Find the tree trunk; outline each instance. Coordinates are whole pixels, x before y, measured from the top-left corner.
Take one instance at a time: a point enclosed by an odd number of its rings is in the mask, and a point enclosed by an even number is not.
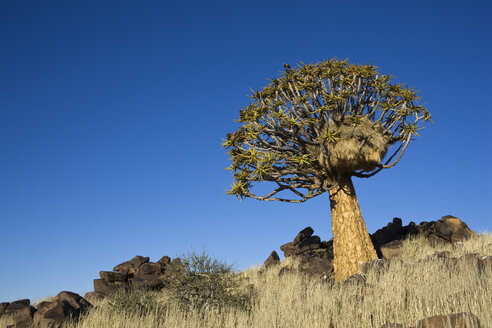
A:
[[[361,264],[378,258],[362,216],[353,185],[350,176],[343,176],[338,181],[338,186],[329,191],[330,199],[333,237],[334,266],[335,280],[341,281],[358,272]]]

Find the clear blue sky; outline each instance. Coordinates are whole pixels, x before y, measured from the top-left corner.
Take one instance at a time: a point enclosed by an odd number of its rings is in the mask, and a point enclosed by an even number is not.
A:
[[[0,1],[0,302],[23,298],[39,299],[68,289],[82,294],[93,289],[92,282],[100,270],[111,270],[113,266],[138,254],[157,260],[163,255],[174,257],[192,248],[202,249],[243,269],[263,262],[272,250],[293,239],[299,230],[310,225],[324,241],[332,237],[328,194],[322,195],[301,205],[247,200],[241,202],[225,194],[232,181],[227,152],[221,147],[222,137],[236,129],[239,109],[248,104],[249,88],[261,88],[282,69],[282,63],[316,62],[329,57],[348,58],[355,63],[374,63],[384,73],[395,74],[397,81],[417,88],[434,121],[407,150],[399,164],[369,180],[354,180],[362,212],[371,233],[398,216],[404,223],[436,220],[447,213],[462,218],[475,231],[491,230],[491,158],[492,30],[490,1],[306,1],[223,1],[44,1]]]

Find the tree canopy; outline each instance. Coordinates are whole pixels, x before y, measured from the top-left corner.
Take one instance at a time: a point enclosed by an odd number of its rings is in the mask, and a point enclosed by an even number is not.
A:
[[[232,164],[228,169],[233,170],[234,182],[228,193],[239,198],[249,197],[266,201],[303,202],[335,187],[340,176],[370,177],[384,169],[393,167],[399,160],[410,142],[431,118],[428,110],[418,103],[417,91],[404,85],[392,83],[393,76],[380,74],[377,67],[370,64],[361,65],[348,63],[347,60],[330,59],[314,64],[300,64],[295,70],[286,64],[281,75],[273,79],[261,90],[252,91],[250,103],[238,113],[240,126],[234,133],[228,133],[223,145],[229,152]],[[265,195],[256,195],[251,191],[254,184],[263,181],[274,182],[274,189]],[[283,191],[290,191],[292,197],[285,197]]]

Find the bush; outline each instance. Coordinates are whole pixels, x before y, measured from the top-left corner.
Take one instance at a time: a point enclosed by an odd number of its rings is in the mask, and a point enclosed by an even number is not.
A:
[[[169,290],[173,298],[177,300],[180,305],[187,309],[197,308],[195,309],[211,308],[216,310],[220,310],[227,307],[248,308],[250,301],[250,296],[240,291],[240,287],[241,281],[238,275],[232,271],[233,266],[228,264],[223,261],[211,257],[204,250],[200,253],[191,251],[181,257],[183,265],[183,270],[176,270],[173,272],[174,276],[170,281]]]

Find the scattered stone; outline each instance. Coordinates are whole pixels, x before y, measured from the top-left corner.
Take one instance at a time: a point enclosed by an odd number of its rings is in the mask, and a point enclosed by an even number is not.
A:
[[[272,252],[265,262],[264,263],[263,267],[266,269],[279,264],[280,263],[280,259],[276,251],[272,251]]]
[[[472,328],[481,327],[481,324],[477,317],[473,314],[464,312],[465,313],[461,313],[446,315],[438,315],[426,318],[419,321],[416,328]]]
[[[33,322],[34,315],[37,310],[33,307],[32,306],[28,306],[16,311],[13,316],[14,323],[14,327],[17,328],[29,328],[32,326]]]
[[[403,247],[403,245],[401,241],[397,240],[394,240],[381,246],[381,248],[380,248],[383,259],[389,261],[394,258],[400,254]]]

